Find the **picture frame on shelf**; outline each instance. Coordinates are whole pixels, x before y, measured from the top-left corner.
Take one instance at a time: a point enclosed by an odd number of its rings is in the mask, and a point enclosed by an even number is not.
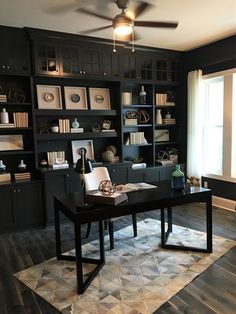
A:
[[[36,85],[37,94],[38,108],[39,109],[62,109],[61,86],[43,85]]]
[[[81,158],[81,154],[80,156],[79,151],[81,148],[85,148],[86,150],[86,158],[90,159],[91,161],[95,161],[94,154],[93,140],[74,140],[76,141],[71,141],[72,148],[72,152],[73,162],[75,165],[77,162],[77,160]]]
[[[23,139],[23,135],[21,134],[17,134],[13,135],[0,135],[0,151],[8,151],[19,150],[23,150],[24,148]]]
[[[109,110],[111,109],[110,96],[110,92],[108,88],[89,88],[90,107],[90,109],[95,110]]]
[[[160,130],[155,130],[155,134],[154,136],[155,142],[165,142],[170,140],[169,135],[169,130],[167,129],[164,129]]]
[[[64,86],[65,104],[65,108],[69,110],[86,110],[88,109],[87,100],[87,96],[86,87],[78,87],[68,86]]]

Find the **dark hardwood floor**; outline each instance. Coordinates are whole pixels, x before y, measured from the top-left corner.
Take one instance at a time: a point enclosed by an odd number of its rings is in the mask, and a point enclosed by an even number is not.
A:
[[[60,313],[25,286],[16,280],[12,275],[14,273],[55,256],[55,247],[54,226],[50,226],[45,229],[30,230],[28,231],[4,234],[0,235],[0,314],[23,314],[27,313],[37,314],[41,313],[46,314],[53,314]],[[236,247],[234,247],[172,298],[154,313],[208,313],[218,313],[223,314],[236,313]],[[173,222],[176,224],[204,231],[205,227],[203,219],[205,212],[201,205],[196,204],[176,208],[173,213]],[[236,213],[214,208],[213,213],[213,230],[214,234],[236,240]],[[73,248],[73,228],[70,223],[65,223],[62,228],[63,232],[63,252]],[[128,216],[115,222],[115,229],[119,229],[131,224],[131,218]],[[138,215],[138,221],[147,217],[159,219],[159,210]],[[89,239],[83,242],[90,241],[96,237],[97,233],[97,225],[92,223],[92,229]]]

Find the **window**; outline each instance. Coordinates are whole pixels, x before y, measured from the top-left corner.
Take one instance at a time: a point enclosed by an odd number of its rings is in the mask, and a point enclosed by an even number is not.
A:
[[[227,178],[236,178],[236,107],[235,103],[236,95],[236,75],[231,71],[224,71],[226,72],[213,74],[203,77],[203,97],[202,142],[202,172],[205,174],[209,174],[218,175]]]

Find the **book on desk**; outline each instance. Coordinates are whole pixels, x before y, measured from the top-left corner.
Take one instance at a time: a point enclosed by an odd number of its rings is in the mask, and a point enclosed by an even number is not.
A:
[[[104,195],[102,194],[98,191],[92,191],[94,192],[89,192],[87,195],[87,199],[88,203],[94,203],[112,205],[116,205],[129,199],[126,194],[127,193],[122,193],[116,192],[111,195]]]

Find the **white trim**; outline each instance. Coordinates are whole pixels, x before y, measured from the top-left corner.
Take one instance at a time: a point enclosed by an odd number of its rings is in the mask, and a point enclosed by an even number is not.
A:
[[[236,178],[224,176],[222,175],[223,176],[213,174],[205,173],[201,175],[203,176],[203,177],[215,179],[223,181],[232,182],[232,183],[236,183]]]
[[[207,79],[215,78],[216,77],[230,75],[236,73],[236,68],[233,68],[228,70],[216,72],[210,74],[204,75],[202,77],[204,80]]]
[[[217,207],[228,210],[235,212],[236,210],[236,201],[228,199],[223,198],[216,196],[213,195],[212,198],[212,204]]]

